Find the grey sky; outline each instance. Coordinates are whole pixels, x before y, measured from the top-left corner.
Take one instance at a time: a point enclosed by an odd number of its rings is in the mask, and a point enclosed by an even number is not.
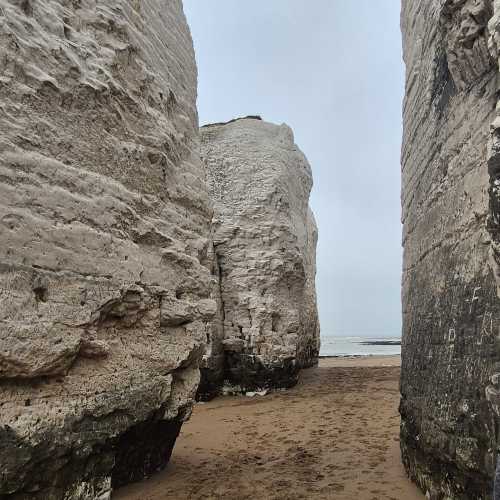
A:
[[[183,0],[195,43],[199,73],[199,110],[201,123],[218,122],[249,114],[260,114],[267,121],[289,124],[294,130],[296,142],[312,164],[315,185],[311,201],[319,227],[317,290],[323,335],[400,335],[400,278],[401,272],[400,183],[401,102],[403,91],[403,69],[399,25],[400,0]]]

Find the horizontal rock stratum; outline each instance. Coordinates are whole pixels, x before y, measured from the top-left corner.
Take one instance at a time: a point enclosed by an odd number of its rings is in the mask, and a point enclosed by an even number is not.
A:
[[[220,311],[213,330],[204,364],[201,396],[206,397],[215,392],[223,382],[243,391],[292,386],[296,381],[299,369],[317,363],[319,348],[319,329],[315,289],[317,228],[309,204],[312,176],[308,161],[294,142],[292,130],[287,126],[267,123],[256,117],[248,117],[227,123],[204,126],[201,131],[202,157],[206,165],[210,195],[214,205],[213,234],[216,263],[214,273],[219,276]]]
[[[402,154],[402,196],[404,235],[402,376],[401,381],[401,445],[404,464],[409,474],[432,499],[491,499],[497,443],[498,416],[487,400],[485,391],[493,374],[499,371],[499,336],[500,216],[498,190],[500,175],[498,100],[498,3],[490,0],[402,0],[402,22],[404,55],[407,71],[404,110],[404,140]],[[495,389],[492,385],[487,392],[495,404]]]
[[[218,305],[210,297],[212,288],[210,227],[211,207],[199,152],[199,133],[196,106],[196,69],[192,43],[180,0],[111,0],[106,2],[53,0],[0,0],[1,64],[0,97],[0,498],[43,500],[108,498],[112,487],[147,476],[167,463],[182,422],[188,417],[199,382],[199,366],[210,321]]]

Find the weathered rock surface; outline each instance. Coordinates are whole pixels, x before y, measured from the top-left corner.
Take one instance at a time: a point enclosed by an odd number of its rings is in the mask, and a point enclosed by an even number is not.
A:
[[[319,326],[316,306],[315,283],[315,255],[317,232],[313,216],[308,204],[312,181],[311,169],[304,155],[294,143],[293,134],[289,126],[265,123],[255,116],[202,128],[202,156],[207,166],[210,194],[214,204],[214,244],[220,284],[221,324],[217,324],[210,341],[210,350],[206,357],[201,391],[207,394],[216,389],[224,381],[243,390],[254,390],[258,388],[289,387],[296,382],[299,369],[316,363],[319,349]]]
[[[183,420],[189,415],[199,380],[199,363],[217,304],[210,298],[213,286],[209,238],[211,212],[203,166],[199,157],[199,134],[196,107],[196,71],[192,43],[180,0],[81,0],[0,0],[0,497],[16,499],[108,498],[112,487],[144,477],[166,464]]]
[[[401,445],[404,464],[410,475],[432,499],[486,499],[491,497],[493,472],[496,458],[495,414],[486,399],[485,391],[499,358],[496,346],[499,336],[499,217],[497,187],[499,177],[497,135],[498,53],[496,46],[498,23],[494,14],[500,5],[490,0],[402,0],[402,22],[404,54],[407,70],[402,160],[404,247],[403,294],[403,332],[401,394]]]

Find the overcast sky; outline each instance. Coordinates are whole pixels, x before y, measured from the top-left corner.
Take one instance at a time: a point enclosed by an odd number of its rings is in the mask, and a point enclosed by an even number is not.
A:
[[[184,0],[184,7],[193,35],[199,71],[199,111],[201,124],[224,121],[240,116],[259,114],[267,121],[289,124],[294,130],[296,142],[310,160],[315,183],[310,201],[319,225],[317,291],[323,335],[391,336],[400,334],[400,278],[401,274],[400,175],[401,109],[404,68],[402,63],[399,24],[400,1],[395,0]]]

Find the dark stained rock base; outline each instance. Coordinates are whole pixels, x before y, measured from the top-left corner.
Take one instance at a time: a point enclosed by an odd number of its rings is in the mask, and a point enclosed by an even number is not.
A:
[[[228,353],[226,359],[225,380],[229,385],[239,387],[242,392],[250,391],[280,389],[291,388],[297,384],[300,367],[295,359],[282,360],[274,365],[264,365],[256,356],[252,355],[232,353]]]
[[[201,379],[195,400],[204,402],[209,401],[222,394],[225,385],[235,388],[235,392],[243,392],[260,390],[285,389],[293,387],[297,384],[300,370],[317,366],[319,361],[319,352],[317,347],[311,347],[295,359],[288,359],[270,366],[264,364],[254,355],[235,353],[229,353],[218,363],[211,367],[201,368]]]
[[[200,384],[197,391],[196,400],[199,401],[206,402],[211,400],[220,395],[222,391],[223,382],[224,378],[224,374],[222,370],[215,370],[208,368],[200,368],[201,376]]]
[[[112,487],[116,488],[132,482],[136,482],[148,477],[166,467],[169,461],[183,422],[179,419],[174,420],[152,420],[140,424],[130,429],[119,438],[115,448],[115,463],[112,475]]]
[[[128,483],[139,481],[162,469],[167,465],[184,419],[160,420],[165,410],[160,409],[146,421],[132,427],[119,437],[102,442],[92,441],[97,436],[89,436],[89,442],[94,442],[91,447],[83,449],[64,449],[56,435],[47,437],[47,441],[34,447],[26,443],[9,429],[0,429],[0,449],[3,457],[9,457],[8,462],[0,464],[1,483],[0,500],[58,500],[65,498],[98,498],[105,495],[111,488],[115,489]],[[20,472],[17,468],[20,463],[26,464]]]
[[[421,447],[415,437],[419,435],[416,429],[410,429],[406,422],[401,428],[401,453],[404,467],[410,480],[415,483],[430,500],[443,500],[449,498],[456,500],[467,500],[478,499],[489,500],[494,498],[486,492],[493,491],[493,480],[487,471],[472,471],[460,470],[451,460],[437,454],[432,455]]]

